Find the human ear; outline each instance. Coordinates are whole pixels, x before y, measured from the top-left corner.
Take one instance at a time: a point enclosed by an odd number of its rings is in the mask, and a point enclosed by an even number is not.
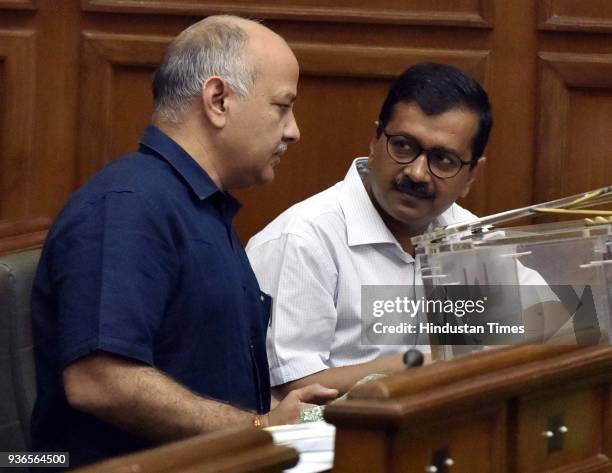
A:
[[[470,171],[470,177],[466,182],[460,194],[460,197],[463,198],[467,197],[473,183],[476,179],[479,173],[481,173],[487,159],[483,156],[479,158],[476,164]]]
[[[226,102],[229,91],[229,86],[222,78],[214,76],[206,80],[202,86],[201,93],[201,100],[204,114],[212,125],[218,128],[224,128],[227,116],[227,106]]]
[[[374,148],[377,140],[376,136],[372,137],[369,143],[369,156],[372,156],[374,153]]]
[[[381,138],[382,134],[381,130],[382,130],[379,120],[375,120],[374,125],[376,126],[374,135],[371,139],[369,145],[369,152],[371,157],[374,153],[374,150],[377,143],[380,138]]]

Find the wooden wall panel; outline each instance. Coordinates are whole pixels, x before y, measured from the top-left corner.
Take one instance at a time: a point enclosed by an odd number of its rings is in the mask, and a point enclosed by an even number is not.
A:
[[[492,0],[439,0],[435,3],[428,0],[413,0],[408,3],[401,0],[380,0],[373,9],[371,0],[304,0],[234,1],[230,2],[210,1],[175,0],[82,0],[83,9],[87,11],[105,11],[139,13],[176,14],[198,15],[205,16],[221,12],[260,18],[326,21],[342,21],[366,23],[422,24],[435,25],[479,27],[489,27],[492,14]]]
[[[37,8],[37,0],[0,0],[0,9],[18,9],[33,10]]]
[[[540,0],[539,9],[539,25],[541,29],[548,30],[570,31],[593,32],[612,32],[612,3],[608,0]]]
[[[292,48],[296,55],[300,64],[300,71],[302,76],[316,75],[330,77],[360,77],[381,78],[393,80],[410,65],[423,61],[444,62],[463,69],[485,84],[487,80],[487,71],[489,51],[452,50],[380,47],[372,46],[328,45],[300,43],[291,43]]]
[[[393,78],[412,63],[423,60],[447,62],[460,66],[483,82],[491,97],[496,124],[486,153],[488,161],[471,194],[461,204],[482,215],[560,196],[578,187],[593,187],[609,179],[608,163],[597,150],[612,147],[605,118],[609,115],[610,93],[607,64],[611,41],[612,4],[607,0],[435,0],[381,0],[375,4],[367,0],[0,0],[0,31],[31,31],[34,48],[18,66],[34,68],[34,92],[23,101],[12,97],[18,108],[0,102],[0,140],[17,142],[23,129],[30,140],[19,145],[31,158],[6,166],[7,152],[1,154],[0,220],[55,216],[70,193],[90,175],[116,156],[134,149],[151,112],[150,78],[170,39],[183,28],[209,14],[227,12],[262,18],[294,47],[302,68],[296,114],[302,133],[302,142],[290,147],[271,186],[239,194],[245,205],[237,224],[245,240],[285,208],[341,179],[354,156],[367,154],[379,107]],[[8,57],[23,56],[15,42],[5,44],[0,60],[0,88],[16,82]],[[579,169],[567,160],[578,152],[580,142],[586,142],[586,164]],[[16,128],[14,118],[6,118],[8,113],[34,117],[24,128]],[[578,66],[565,67],[567,57],[578,54]],[[34,100],[34,115],[28,115],[28,100]],[[18,88],[32,86],[18,80]]]
[[[34,58],[36,53],[35,36],[32,31],[0,30],[0,197],[0,219],[24,218],[28,215],[30,200],[30,188],[32,181],[32,142],[34,134],[34,90],[36,75]]]
[[[494,28],[490,40],[490,48],[492,52],[491,84],[488,90],[493,110],[494,122],[490,143],[485,152],[487,159],[483,171],[476,182],[476,187],[470,194],[475,191],[486,196],[486,205],[477,207],[468,206],[468,208],[481,216],[531,204],[533,201],[535,125],[536,76],[537,58],[535,52],[537,45],[537,33],[535,27],[537,19],[537,4],[532,0],[513,0],[512,2],[500,1],[495,2]]]
[[[612,137],[612,55],[582,54],[540,53],[540,83],[538,157],[536,175],[536,200],[549,200],[560,196],[574,194],[612,183],[612,161],[610,154]]]
[[[150,89],[151,76],[156,66],[161,60],[171,38],[159,36],[118,35],[102,33],[84,32],[82,40],[82,86],[80,94],[80,124],[78,144],[78,176],[81,183],[106,164],[119,155],[135,149],[137,145],[137,141],[150,118],[152,107],[152,99]]]
[[[81,19],[77,4],[73,1],[58,0],[50,2],[46,0],[38,0],[38,10],[19,12],[21,20],[36,32],[37,41],[36,68],[37,74],[35,100],[35,124],[33,140],[33,167],[32,171],[30,216],[35,217],[43,216],[53,217],[76,187],[75,158],[75,135],[79,126],[77,113],[78,109],[77,93],[80,85],[78,78]]]
[[[409,65],[426,60],[451,63],[468,71],[484,83],[488,80],[489,51],[437,50],[298,43],[290,43],[302,68],[296,114],[302,133],[302,142],[291,147],[278,171],[275,183],[265,188],[236,193],[245,206],[237,221],[238,230],[245,241],[287,207],[325,188],[342,179],[352,158],[367,155],[374,122],[391,81]],[[150,117],[151,105],[150,80],[154,66],[160,61],[171,38],[84,32],[82,49],[81,129],[79,139],[79,175],[81,183],[111,160],[124,153],[134,150],[139,136]],[[307,103],[307,111],[300,112],[300,103]],[[325,124],[343,124],[337,128]],[[362,100],[354,101],[354,96],[361,96]]]

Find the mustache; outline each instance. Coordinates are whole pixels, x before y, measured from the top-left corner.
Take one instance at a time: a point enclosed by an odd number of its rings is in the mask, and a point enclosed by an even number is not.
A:
[[[288,148],[288,144],[286,142],[282,142],[278,144],[274,153],[275,154],[279,156],[282,156],[286,152]]]
[[[395,181],[394,184],[395,189],[403,193],[409,194],[419,198],[430,199],[435,198],[435,192],[429,190],[424,183],[419,183],[415,182],[405,175],[404,177]]]

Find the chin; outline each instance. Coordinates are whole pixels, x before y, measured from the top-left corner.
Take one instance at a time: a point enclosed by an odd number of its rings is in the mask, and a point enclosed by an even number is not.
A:
[[[397,221],[408,226],[416,226],[427,225],[438,216],[437,215],[429,205],[408,206],[403,205],[390,209],[389,215]]]
[[[395,218],[400,222],[408,226],[421,225],[425,225],[432,221],[435,217],[425,213],[415,212],[404,212],[396,214]]]
[[[269,167],[265,172],[261,174],[260,178],[258,181],[257,185],[265,185],[270,184],[274,181],[275,177],[275,173],[273,169]]]

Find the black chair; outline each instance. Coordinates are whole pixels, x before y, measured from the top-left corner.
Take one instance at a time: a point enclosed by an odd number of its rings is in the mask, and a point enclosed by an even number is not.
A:
[[[32,343],[31,326],[30,300],[33,281],[41,250],[38,249],[0,256],[0,451],[27,451],[29,447],[30,419],[36,393],[35,368]],[[16,473],[19,469],[11,469]]]

